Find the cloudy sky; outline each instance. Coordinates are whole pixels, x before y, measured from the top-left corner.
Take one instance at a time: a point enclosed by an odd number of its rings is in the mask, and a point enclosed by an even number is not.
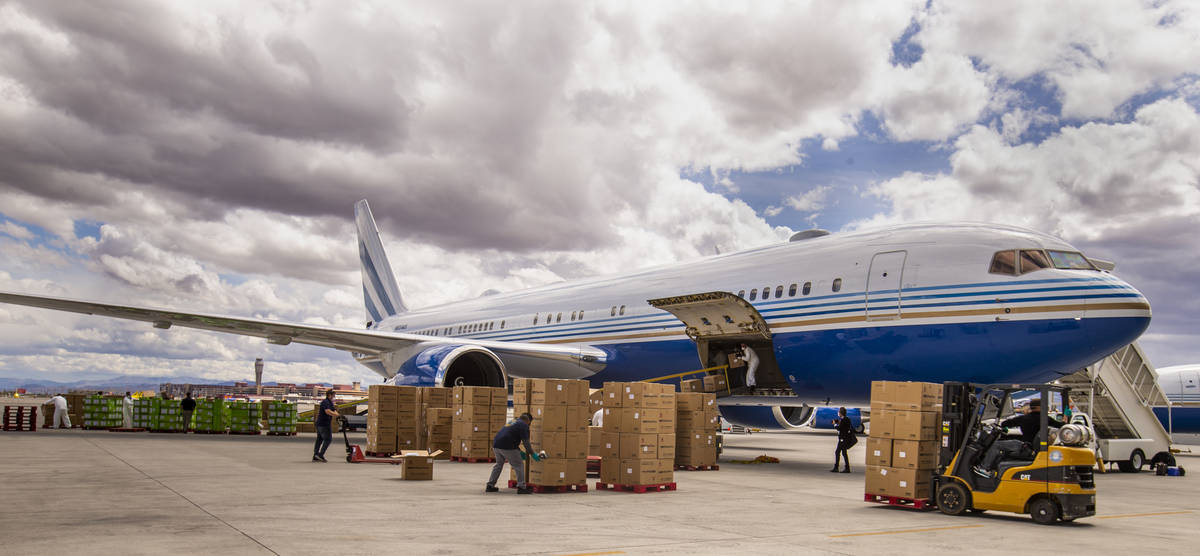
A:
[[[1195,3],[1166,1],[962,2],[607,2],[107,1],[0,1],[0,289],[357,327],[364,320],[352,218],[354,201],[369,198],[408,303],[419,306],[695,257],[778,241],[794,230],[820,227],[837,231],[934,218],[1014,223],[1060,235],[1093,256],[1117,261],[1119,274],[1144,291],[1154,306],[1154,321],[1142,343],[1157,366],[1200,361],[1194,334],[1200,327],[1200,10]],[[305,346],[269,347],[263,341],[0,305],[0,377],[93,378],[124,374],[232,379],[248,376],[254,356],[268,359],[268,380],[374,380],[344,354]]]

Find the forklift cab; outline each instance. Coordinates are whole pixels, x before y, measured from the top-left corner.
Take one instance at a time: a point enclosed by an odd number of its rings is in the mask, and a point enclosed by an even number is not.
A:
[[[1091,466],[1094,461],[1094,452],[1085,446],[1065,445],[1059,442],[1058,430],[1050,427],[1049,414],[1062,407],[1068,398],[1069,388],[1050,384],[977,386],[964,383],[946,383],[944,387],[942,452],[935,484],[937,505],[945,513],[955,516],[967,511],[998,510],[1030,514],[1039,523],[1050,523],[1095,514],[1094,485]],[[1030,436],[1028,432],[1006,431],[1002,424],[1025,410],[1033,399],[1039,400],[1041,410],[1032,442],[1021,442],[1022,437]],[[985,464],[989,450],[1007,449],[995,453],[1004,455],[989,470]],[[1083,436],[1067,434],[1063,437],[1073,439]],[[986,475],[975,469],[981,466]]]

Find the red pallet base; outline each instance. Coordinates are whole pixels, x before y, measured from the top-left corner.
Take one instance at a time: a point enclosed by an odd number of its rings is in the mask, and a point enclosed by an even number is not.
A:
[[[112,432],[145,432],[148,430],[144,428],[139,428],[135,427],[129,428],[117,427],[119,428],[112,428],[106,429]]]
[[[936,508],[934,501],[930,499],[915,499],[882,495],[878,495],[868,493],[864,495],[864,501],[868,502],[872,502],[894,506],[912,508],[920,510],[931,510]]]
[[[534,493],[552,493],[575,492],[586,493],[588,488],[586,483],[573,485],[556,485],[550,486],[536,485],[531,483],[527,483],[527,487],[531,489]],[[517,481],[513,480],[509,480],[509,488],[517,488]]]
[[[671,483],[644,485],[630,485],[610,484],[602,482],[596,482],[596,490],[610,490],[624,492],[644,493],[647,492],[673,491],[677,489],[677,484],[673,482]]]
[[[261,431],[229,431],[228,434],[233,435],[247,435],[256,436],[261,435]]]
[[[364,454],[369,457],[382,458],[390,457],[396,454],[396,452],[378,452],[364,451]]]
[[[461,457],[451,456],[449,460],[454,462],[477,463],[493,463],[496,461],[495,458],[487,457],[489,458],[467,458]]]
[[[700,466],[684,465],[676,465],[675,468],[676,470],[697,471],[709,471],[707,470],[715,471],[720,469],[719,465],[704,465]]]

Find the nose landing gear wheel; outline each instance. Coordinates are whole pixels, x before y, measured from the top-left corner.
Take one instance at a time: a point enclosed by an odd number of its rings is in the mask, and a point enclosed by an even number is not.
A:
[[[938,490],[936,496],[936,502],[938,507],[941,512],[947,515],[957,516],[962,514],[969,509],[970,505],[969,494],[965,488],[961,484],[954,482],[943,484]]]

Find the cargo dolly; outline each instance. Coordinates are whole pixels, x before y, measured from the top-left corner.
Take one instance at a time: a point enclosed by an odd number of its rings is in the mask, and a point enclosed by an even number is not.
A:
[[[339,416],[343,437],[346,447],[346,461],[349,463],[376,463],[396,465],[402,464],[404,458],[383,458],[367,457],[359,445],[353,445],[349,443],[346,424],[348,420],[345,416]]]

